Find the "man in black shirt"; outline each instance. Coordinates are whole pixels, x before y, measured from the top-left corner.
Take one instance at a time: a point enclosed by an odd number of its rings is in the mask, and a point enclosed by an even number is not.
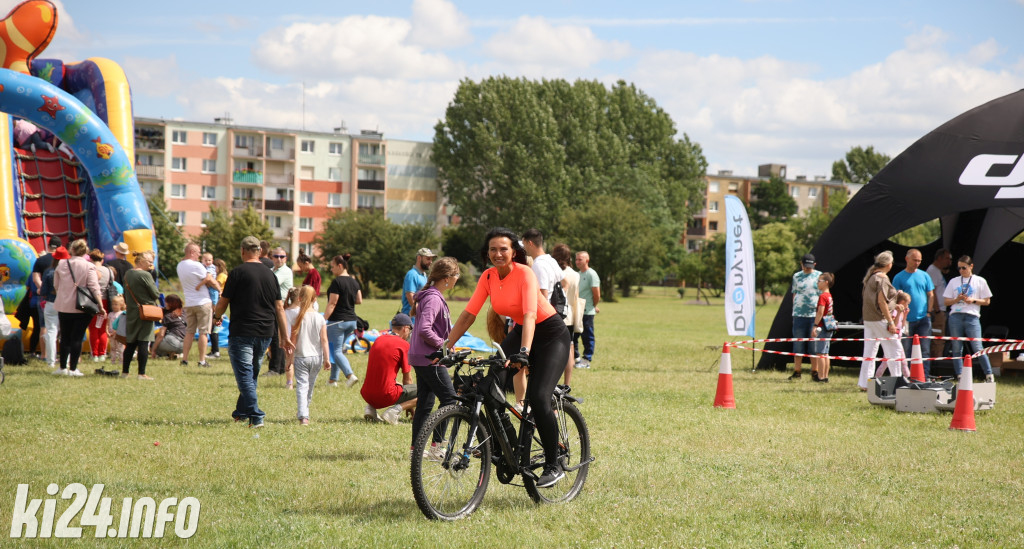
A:
[[[232,321],[230,325],[229,356],[240,393],[233,416],[236,421],[248,420],[250,428],[262,427],[265,413],[258,406],[256,391],[261,361],[276,328],[283,348],[289,353],[294,352],[294,345],[291,341],[277,279],[271,270],[264,267],[260,260],[260,241],[252,236],[247,236],[241,242],[241,253],[242,263],[230,271],[212,318],[219,325],[223,314],[230,304]]]
[[[115,255],[115,259],[108,260],[103,264],[114,269],[116,274],[115,279],[118,283],[123,285],[123,278],[124,274],[133,268],[132,264],[127,261],[126,257],[130,250],[129,246],[125,242],[120,242],[113,247]]]
[[[40,288],[42,283],[42,274],[52,265],[53,261],[52,253],[59,247],[62,246],[62,239],[58,236],[50,236],[48,243],[48,253],[38,257],[34,263],[31,276],[36,288]]]

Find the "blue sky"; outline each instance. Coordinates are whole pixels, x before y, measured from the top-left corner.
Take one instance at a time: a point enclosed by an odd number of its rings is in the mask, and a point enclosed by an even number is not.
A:
[[[377,128],[391,138],[429,140],[460,79],[496,75],[634,82],[673,117],[679,131],[702,145],[712,172],[728,168],[739,174],[754,174],[759,163],[787,163],[790,175],[825,175],[850,147],[872,145],[893,157],[937,125],[968,109],[1024,87],[1024,0],[962,2],[905,0],[846,2],[792,0],[706,1],[589,1],[565,0],[505,2],[418,0],[364,2],[307,0],[293,2],[176,0],[171,2],[61,0],[57,37],[43,56],[75,61],[95,56],[111,58],[124,67],[131,84],[136,115],[208,122],[227,113],[239,124],[329,131],[344,121],[350,132]],[[9,10],[17,2],[0,0],[0,9]]]

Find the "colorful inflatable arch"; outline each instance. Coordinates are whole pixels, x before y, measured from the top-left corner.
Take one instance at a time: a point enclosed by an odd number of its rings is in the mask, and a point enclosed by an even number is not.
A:
[[[111,60],[96,58],[70,65],[54,59],[34,59],[51,41],[57,25],[57,8],[47,0],[29,0],[15,7],[0,24],[4,68],[0,68],[0,112],[7,114],[0,116],[0,295],[8,312],[23,298],[37,250],[43,251],[47,235],[60,234],[68,244],[74,238],[87,238],[91,246],[112,254],[113,245],[124,240],[134,252],[157,249],[152,220],[134,170],[134,133],[130,90],[122,69]],[[15,117],[22,118],[57,136],[74,154],[15,149],[13,130]],[[45,171],[55,166],[56,174]]]

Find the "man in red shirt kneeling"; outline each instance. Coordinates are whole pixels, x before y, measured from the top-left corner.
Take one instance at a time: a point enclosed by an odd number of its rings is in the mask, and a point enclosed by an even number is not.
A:
[[[383,421],[393,425],[397,424],[402,412],[415,409],[417,398],[417,388],[412,378],[410,366],[408,360],[409,340],[412,330],[412,319],[407,315],[399,312],[391,322],[391,333],[380,336],[374,342],[369,351],[366,376],[360,392],[363,398],[367,403],[363,417],[368,421]],[[402,371],[402,385],[396,382],[398,371]],[[381,415],[377,415],[377,409],[386,408]]]

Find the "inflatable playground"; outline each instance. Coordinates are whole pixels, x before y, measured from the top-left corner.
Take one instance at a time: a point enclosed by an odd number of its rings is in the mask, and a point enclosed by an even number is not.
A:
[[[0,69],[0,263],[0,293],[6,312],[13,312],[27,291],[26,284],[37,256],[45,251],[50,236],[59,236],[66,245],[75,239],[86,238],[91,248],[98,248],[113,258],[112,246],[123,240],[134,253],[157,249],[152,221],[134,170],[134,128],[130,89],[122,68],[109,59],[93,58],[76,62],[39,58],[56,33],[58,21],[57,7],[48,0],[29,0],[16,6],[0,23],[3,63]]]

